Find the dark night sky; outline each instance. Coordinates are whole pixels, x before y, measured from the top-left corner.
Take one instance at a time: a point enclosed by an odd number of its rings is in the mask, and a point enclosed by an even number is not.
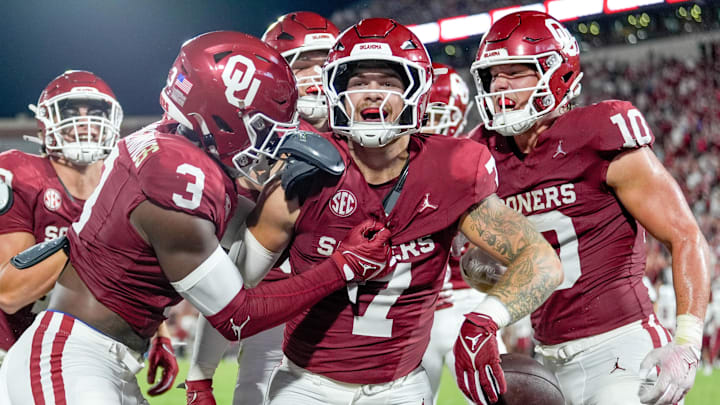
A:
[[[157,100],[169,68],[184,41],[203,32],[224,29],[242,31],[259,37],[270,23],[284,13],[301,10],[314,11],[328,18],[334,9],[340,9],[359,0],[58,0],[3,0],[0,12],[3,21],[0,26],[0,118],[13,117],[19,113],[28,113],[27,104],[36,102],[41,91],[52,79],[67,69],[81,69],[93,71],[107,81],[114,90],[127,115],[153,115],[162,113]]]

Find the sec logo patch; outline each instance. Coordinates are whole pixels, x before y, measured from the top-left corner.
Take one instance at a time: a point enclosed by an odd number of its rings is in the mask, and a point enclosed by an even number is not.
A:
[[[51,211],[57,211],[61,207],[62,203],[62,197],[59,191],[49,187],[46,191],[43,198],[45,207]]]
[[[328,204],[331,211],[336,215],[340,217],[345,217],[349,216],[354,213],[357,207],[357,199],[355,195],[351,192],[347,190],[338,190],[333,196],[330,200]]]

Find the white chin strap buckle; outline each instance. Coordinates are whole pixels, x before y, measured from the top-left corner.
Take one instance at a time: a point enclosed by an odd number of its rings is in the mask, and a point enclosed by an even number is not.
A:
[[[504,136],[513,136],[521,134],[530,129],[537,119],[531,116],[524,110],[520,110],[518,111],[510,111],[500,114],[496,114],[493,118],[493,126],[500,126],[494,130]]]
[[[387,129],[382,127],[381,125],[377,128],[368,127],[365,123],[362,128],[354,128],[350,130],[351,135],[353,140],[361,145],[361,146],[371,148],[378,148],[384,146],[397,137],[398,130],[392,129]]]

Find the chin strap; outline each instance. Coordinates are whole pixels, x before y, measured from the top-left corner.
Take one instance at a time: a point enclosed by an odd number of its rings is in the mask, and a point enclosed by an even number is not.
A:
[[[397,182],[393,187],[391,191],[387,194],[383,200],[383,206],[385,214],[389,215],[396,203],[404,186],[405,181],[409,170],[409,163],[410,159],[409,156],[404,165],[401,173],[399,178]]]
[[[28,135],[22,135],[23,140],[39,145],[43,145],[42,139],[40,137]]]

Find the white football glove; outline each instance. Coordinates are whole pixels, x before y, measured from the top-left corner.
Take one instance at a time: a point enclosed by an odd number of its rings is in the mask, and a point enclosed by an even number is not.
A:
[[[671,342],[664,346],[653,350],[646,357],[641,364],[640,376],[646,376],[639,389],[639,397],[642,403],[658,405],[673,404],[679,402],[693,386],[700,356],[699,350],[691,344],[678,344]],[[659,374],[655,371],[659,367]]]

